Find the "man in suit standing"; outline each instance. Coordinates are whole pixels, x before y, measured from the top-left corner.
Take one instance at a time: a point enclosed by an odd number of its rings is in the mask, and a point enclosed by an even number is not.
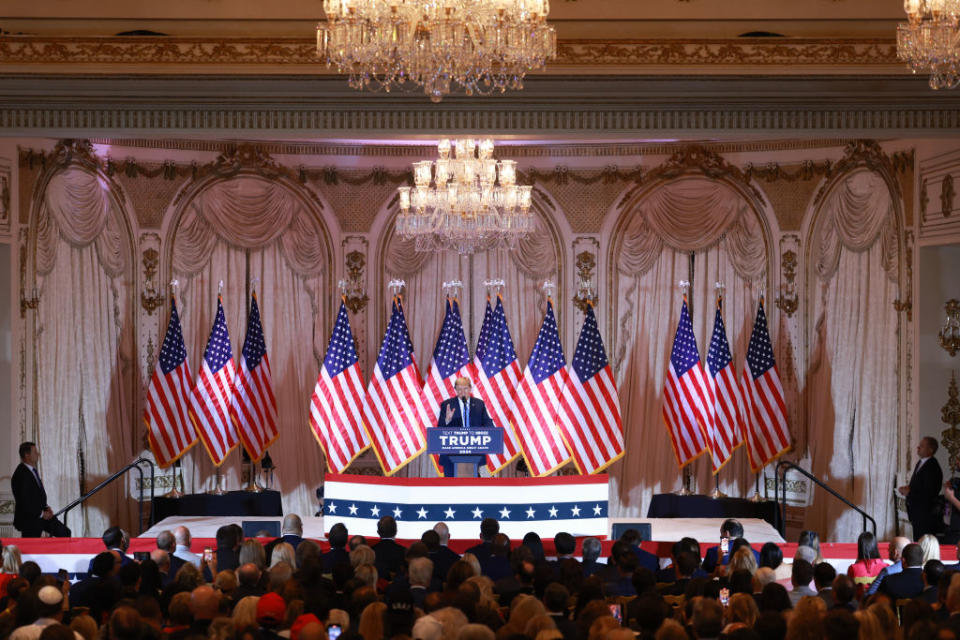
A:
[[[479,428],[491,428],[495,426],[487,411],[485,404],[481,399],[471,397],[472,383],[468,377],[462,376],[455,381],[456,395],[444,401],[440,406],[437,427],[459,427],[464,429]],[[455,477],[455,466],[448,456],[439,456],[439,463],[443,471],[444,477]]]
[[[404,570],[405,563],[406,548],[395,542],[394,538],[397,534],[397,525],[395,519],[391,516],[382,516],[378,522],[376,531],[381,540],[372,547],[375,554],[375,564],[379,577],[391,581]]]
[[[909,519],[913,528],[913,539],[918,540],[927,533],[935,534],[940,515],[937,511],[937,500],[943,484],[943,475],[940,465],[935,456],[939,445],[935,438],[927,436],[921,439],[917,447],[918,460],[908,485],[899,487],[899,492],[906,497],[906,505]]]
[[[14,525],[21,533],[21,537],[41,537],[43,531],[54,537],[71,537],[71,531],[55,517],[51,508],[47,503],[47,496],[37,469],[40,453],[34,442],[23,442],[19,448],[19,456],[21,461],[12,475],[11,482],[12,491],[15,499],[15,510]]]

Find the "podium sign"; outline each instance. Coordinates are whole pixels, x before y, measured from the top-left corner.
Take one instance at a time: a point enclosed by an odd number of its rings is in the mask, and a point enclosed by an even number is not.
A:
[[[435,427],[426,429],[428,438],[427,447],[427,454],[450,455],[475,455],[498,454],[503,452],[503,431],[499,428],[465,429],[458,427]]]

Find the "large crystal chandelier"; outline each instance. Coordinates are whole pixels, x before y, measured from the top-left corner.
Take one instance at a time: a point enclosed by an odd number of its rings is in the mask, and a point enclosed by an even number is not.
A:
[[[908,23],[898,25],[897,41],[898,57],[905,62],[914,73],[930,73],[929,84],[934,89],[952,89],[960,85],[960,28],[957,23],[960,18],[960,0],[904,0],[904,7],[908,17]]]
[[[493,158],[494,142],[490,140],[457,139],[451,146],[451,140],[443,139],[438,146],[439,158],[434,162],[429,160],[413,163],[415,187],[402,187],[398,189],[400,213],[396,222],[396,230],[404,239],[414,240],[417,251],[455,250],[462,255],[503,246],[511,247],[533,229],[531,206],[532,187],[516,185],[516,162],[511,160],[498,161]]]
[[[348,75],[351,88],[389,91],[394,87],[408,85],[420,87],[436,103],[451,91],[451,83],[459,85],[469,96],[522,88],[524,75],[529,71],[543,69],[546,60],[556,57],[556,33],[546,22],[550,0],[323,0],[327,21],[317,25],[317,50],[328,66]]]

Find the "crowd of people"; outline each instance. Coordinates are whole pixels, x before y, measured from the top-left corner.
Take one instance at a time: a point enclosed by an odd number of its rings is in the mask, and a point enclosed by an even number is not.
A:
[[[889,562],[881,559],[877,540],[870,532],[860,535],[857,560],[841,575],[821,557],[818,536],[804,531],[792,561],[785,563],[781,547],[771,542],[752,549],[736,519],[723,522],[719,543],[702,554],[699,541],[686,537],[673,544],[669,557],[663,559],[641,548],[636,530],[626,531],[603,558],[600,539],[583,538],[578,555],[576,539],[568,533],[556,533],[549,559],[539,536],[531,531],[515,546],[491,517],[481,522],[479,542],[460,556],[448,547],[448,527],[440,522],[407,547],[396,542],[397,524],[389,515],[380,520],[375,544],[337,524],[329,530],[326,544],[303,538],[301,518],[291,514],[284,519],[281,537],[264,544],[260,538],[245,538],[237,525],[224,526],[217,532],[216,548],[196,554],[187,527],[161,532],[148,558],[128,555],[129,535],[113,526],[103,534],[104,550],[91,559],[86,574],[72,582],[67,575],[45,575],[35,561],[22,562],[16,545],[5,546],[0,584],[0,640],[428,640],[679,640],[712,638],[779,640],[947,640],[960,638],[960,564],[943,564],[936,538],[927,535],[916,543],[898,537],[888,544]]]

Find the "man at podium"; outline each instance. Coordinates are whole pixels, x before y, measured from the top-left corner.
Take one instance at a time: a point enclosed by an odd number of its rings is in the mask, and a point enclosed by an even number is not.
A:
[[[460,427],[465,429],[478,428],[491,428],[495,426],[487,411],[485,404],[482,399],[471,397],[472,381],[466,376],[460,376],[455,382],[456,395],[444,401],[440,406],[437,427]],[[455,477],[455,465],[449,456],[441,455],[438,460],[443,471],[444,477]]]

